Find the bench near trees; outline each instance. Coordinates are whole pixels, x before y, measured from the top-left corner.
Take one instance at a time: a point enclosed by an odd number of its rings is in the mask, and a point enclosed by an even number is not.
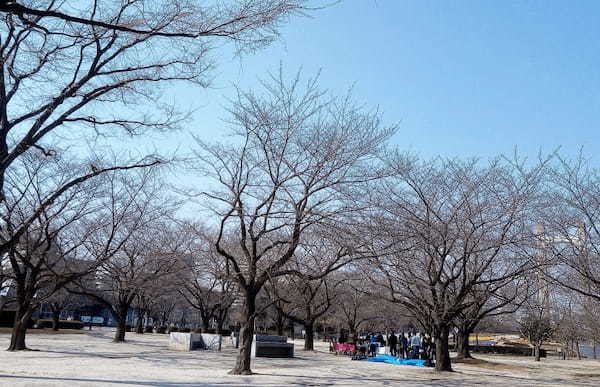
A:
[[[258,334],[254,336],[251,351],[251,357],[258,357],[283,358],[290,358],[294,356],[294,343],[287,343],[287,336],[263,335]]]

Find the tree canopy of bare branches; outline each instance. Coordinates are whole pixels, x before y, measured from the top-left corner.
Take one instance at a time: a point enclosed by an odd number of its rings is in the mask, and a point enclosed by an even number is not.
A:
[[[375,156],[396,128],[382,126],[378,111],[369,112],[355,106],[350,97],[334,98],[319,89],[316,78],[303,82],[299,75],[287,82],[281,72],[263,82],[262,93],[240,91],[230,110],[232,130],[237,142],[233,144],[210,144],[199,141],[198,169],[213,179],[214,189],[203,193],[218,222],[218,231],[213,242],[218,253],[227,263],[228,270],[237,283],[245,303],[240,352],[233,374],[250,373],[250,349],[253,334],[256,296],[268,279],[284,274],[284,266],[292,259],[304,232],[314,226],[327,222],[333,224],[335,219],[352,210],[344,200],[347,188],[379,177],[379,171],[373,163]],[[229,246],[223,245],[226,238]]]
[[[472,293],[480,285],[497,284],[523,274],[532,268],[531,251],[533,243],[532,222],[527,216],[537,194],[537,189],[543,176],[541,164],[527,169],[521,164],[498,160],[482,165],[476,161],[440,160],[421,162],[402,155],[394,155],[389,166],[397,173],[390,179],[386,180],[379,201],[382,207],[381,214],[382,234],[397,242],[393,250],[376,262],[380,272],[373,273],[373,277],[381,276],[380,285],[388,291],[389,299],[406,307],[436,339],[436,370],[452,370],[448,349],[448,335],[451,324],[462,311],[473,303]]]

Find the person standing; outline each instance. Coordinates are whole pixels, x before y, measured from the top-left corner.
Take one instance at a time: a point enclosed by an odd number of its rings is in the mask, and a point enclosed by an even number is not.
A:
[[[408,340],[404,333],[405,332],[401,332],[399,338],[400,355],[403,359],[407,359],[408,357]]]
[[[390,349],[390,355],[396,357],[398,356],[397,346],[398,342],[398,338],[395,336],[394,332],[392,332],[388,339],[388,341]]]
[[[370,336],[369,349],[369,353],[371,357],[375,357],[377,352],[378,342],[377,336],[373,333]]]
[[[411,338],[411,347],[413,355],[412,356],[413,359],[418,359],[419,357],[420,350],[421,346],[421,341],[420,334],[418,333]]]
[[[428,360],[429,358],[429,353],[431,344],[431,340],[429,336],[425,333],[422,339],[422,354],[421,359],[424,360]]]

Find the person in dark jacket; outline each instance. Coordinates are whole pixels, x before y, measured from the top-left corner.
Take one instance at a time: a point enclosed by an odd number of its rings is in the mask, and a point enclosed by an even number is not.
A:
[[[400,335],[399,337],[400,355],[400,356],[405,359],[409,358],[408,357],[408,340],[403,331]]]
[[[426,361],[429,357],[431,342],[431,341],[430,337],[426,334],[425,334],[422,339],[421,359]]]
[[[370,356],[375,357],[377,353],[378,341],[377,337],[375,334],[371,334],[370,337],[369,348],[369,352]]]
[[[388,339],[388,343],[390,348],[390,355],[396,357],[398,356],[397,346],[398,342],[398,339],[396,335],[392,332]]]

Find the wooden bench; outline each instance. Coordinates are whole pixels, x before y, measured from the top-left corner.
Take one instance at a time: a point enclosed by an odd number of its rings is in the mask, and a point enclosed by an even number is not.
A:
[[[294,343],[287,343],[287,336],[263,335],[254,335],[251,351],[252,357],[288,358],[294,357]]]

